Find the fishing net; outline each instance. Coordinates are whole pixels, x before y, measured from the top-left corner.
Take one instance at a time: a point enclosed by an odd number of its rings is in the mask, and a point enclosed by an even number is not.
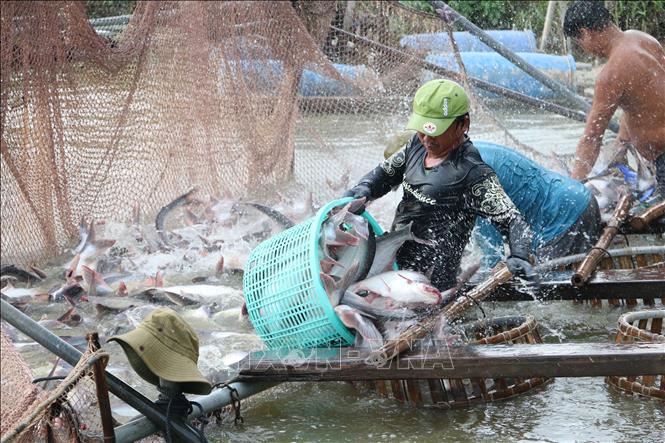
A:
[[[400,46],[400,38],[406,34],[449,31],[445,22],[406,8],[395,2],[139,2],[130,16],[88,20],[84,2],[59,1],[39,2],[7,1],[1,5],[1,84],[2,262],[24,263],[41,260],[62,252],[73,243],[80,219],[127,220],[137,204],[144,214],[154,215],[163,205],[197,185],[201,196],[230,196],[236,199],[257,194],[269,199],[276,184],[295,182],[324,202],[335,197],[358,176],[350,170],[369,170],[389,151],[400,148],[408,136],[402,131],[413,93],[424,80],[423,52]],[[538,155],[514,139],[470,86],[473,126],[485,125],[484,137]],[[464,75],[454,77],[466,85]]]
[[[1,433],[3,442],[68,441],[80,442],[104,441],[101,420],[100,407],[98,403],[92,365],[99,360],[105,368],[109,356],[105,351],[88,349],[83,355],[79,362],[59,384],[52,391],[44,390],[32,381],[34,375],[14,346],[3,327],[1,331],[2,356],[1,363],[2,390],[1,407]]]

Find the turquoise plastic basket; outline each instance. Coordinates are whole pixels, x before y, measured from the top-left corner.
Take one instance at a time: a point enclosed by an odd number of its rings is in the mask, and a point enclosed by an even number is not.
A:
[[[342,324],[331,305],[320,278],[319,239],[323,222],[331,209],[348,203],[352,198],[343,198],[329,203],[320,209],[315,216],[259,244],[251,253],[244,269],[243,292],[250,320],[259,335],[269,349],[285,348],[289,349],[331,346],[350,346],[354,341],[355,335]],[[377,236],[383,234],[383,230],[367,211],[363,215]]]

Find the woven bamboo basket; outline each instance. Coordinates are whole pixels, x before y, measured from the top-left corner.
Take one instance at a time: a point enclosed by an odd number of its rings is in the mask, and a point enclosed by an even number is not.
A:
[[[553,379],[543,378],[502,378],[498,379],[426,379],[404,380],[384,380],[360,382],[353,382],[357,388],[366,388],[386,397],[392,397],[400,402],[417,407],[447,409],[463,407],[481,403],[487,403],[510,398],[527,392],[535,388],[549,383]],[[526,343],[541,343],[536,321],[530,316],[508,316],[474,322],[460,327],[459,332],[467,337],[470,344]]]
[[[619,329],[616,336],[616,343],[647,342],[665,343],[665,330],[662,325],[665,317],[665,310],[649,310],[644,311],[628,313],[621,316],[619,320]],[[660,375],[626,376],[611,376],[605,378],[607,384],[615,388],[623,391],[665,400],[665,367]]]
[[[651,268],[662,269],[665,273],[665,254],[649,253],[638,254],[610,257],[606,257],[601,260],[596,269],[599,270],[624,269],[634,269],[647,267]],[[611,299],[607,300],[608,305],[617,307],[622,306],[632,307],[638,305],[638,299],[633,298],[629,298],[627,293],[627,298],[617,299]],[[575,270],[581,262],[577,262],[572,264],[555,268],[560,271]],[[573,303],[589,303],[594,306],[602,307],[602,300],[596,299],[579,301]],[[644,298],[642,301],[644,306],[653,306],[657,303],[657,298]],[[661,297],[661,302],[665,304],[665,297]]]

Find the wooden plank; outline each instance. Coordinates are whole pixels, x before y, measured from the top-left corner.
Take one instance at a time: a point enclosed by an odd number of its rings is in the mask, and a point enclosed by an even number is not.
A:
[[[596,271],[593,278],[583,287],[577,288],[570,284],[571,271],[550,272],[544,275],[535,296],[537,300],[543,301],[556,300],[581,300],[627,298],[652,298],[656,295],[665,294],[665,268],[634,269],[617,269]],[[501,301],[534,301],[534,296],[530,289],[524,290],[512,283],[502,285],[489,296],[486,300]]]
[[[280,356],[287,359],[288,351],[277,350],[252,353],[236,365],[240,380],[299,381],[378,380],[444,378],[563,377],[656,375],[662,373],[665,366],[665,343],[567,343],[557,344],[473,345],[454,347],[429,348],[427,353],[409,353],[386,363],[384,367],[366,364],[365,359],[370,353],[365,350],[357,350],[352,348],[318,349],[305,350],[310,359],[291,359],[282,361]]]

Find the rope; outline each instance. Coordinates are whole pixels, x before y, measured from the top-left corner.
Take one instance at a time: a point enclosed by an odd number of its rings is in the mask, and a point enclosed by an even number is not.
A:
[[[1,443],[13,441],[38,421],[40,415],[43,415],[48,408],[59,399],[62,395],[66,393],[84,377],[88,374],[90,367],[99,360],[108,361],[109,355],[106,351],[100,349],[93,352],[88,351],[81,358],[77,364],[62,382],[51,393],[47,398],[36,406],[9,432],[2,437]]]

